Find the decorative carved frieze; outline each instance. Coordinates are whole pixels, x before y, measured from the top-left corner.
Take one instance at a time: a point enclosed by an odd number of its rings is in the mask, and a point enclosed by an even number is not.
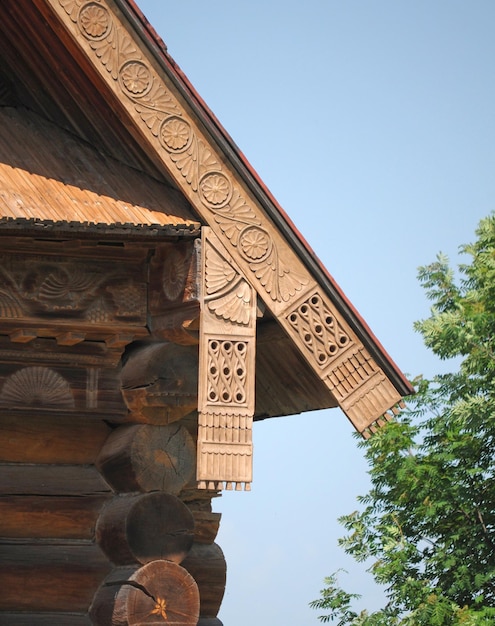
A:
[[[150,262],[149,297],[150,329],[155,337],[185,344],[198,344],[197,332],[190,328],[199,316],[200,268],[200,241],[196,241],[178,242],[171,244],[163,244],[157,247]]]
[[[200,333],[200,346],[198,464],[197,476],[199,487],[210,490],[235,487],[241,489],[243,483],[247,489],[252,479],[252,425],[254,410],[256,295],[254,290],[245,280],[230,256],[210,229],[205,228],[203,239],[203,258],[204,292],[202,296],[202,309]]]
[[[235,276],[223,275],[226,292],[212,303],[205,301],[205,308],[227,324],[228,319],[240,329],[240,313],[245,311],[244,299],[252,286],[298,346],[309,363],[341,401],[341,406],[358,430],[377,419],[387,408],[399,401],[400,395],[368,352],[363,364],[372,362],[376,372],[372,377],[366,372],[355,381],[352,365],[349,371],[349,379],[344,382],[339,379],[342,370],[334,370],[335,361],[348,349],[357,348],[359,341],[350,326],[338,312],[329,295],[320,287],[301,259],[261,205],[253,199],[251,192],[225,157],[221,149],[206,133],[166,73],[159,67],[111,0],[47,0],[59,16],[77,43],[89,57],[105,82],[126,109],[135,127],[188,197],[198,213],[222,241],[245,287],[234,287]],[[15,309],[15,302],[7,302],[3,305],[6,310]]]
[[[144,276],[132,266],[122,263],[118,265],[88,259],[82,260],[59,256],[2,254],[0,258],[0,317],[12,320],[18,318],[36,318],[46,320],[71,320],[73,325],[90,325],[121,324],[144,325],[146,320],[146,287]]]
[[[363,432],[368,426],[400,400],[400,395],[342,317],[320,292],[318,288],[306,298],[300,300],[293,309],[288,311],[283,321],[308,361],[314,365],[319,375],[332,392],[342,409],[359,432]]]
[[[306,300],[301,303],[287,315],[287,321],[297,334],[298,339],[310,357],[317,363],[319,368],[325,368],[340,352],[351,344],[351,339],[344,329],[344,324],[335,313],[332,313],[319,294],[315,292]]]
[[[69,18],[75,35],[88,53],[95,56],[114,90],[128,101],[133,117],[138,120],[169,169],[179,181],[186,183],[188,191],[203,216],[214,221],[217,228],[232,244],[234,254],[242,259],[253,275],[253,279],[273,302],[287,302],[309,282],[307,272],[296,269],[292,252],[288,250],[270,223],[223,163],[222,159],[186,112],[183,105],[146,57],[113,11],[110,3],[79,0],[51,0],[61,16]]]

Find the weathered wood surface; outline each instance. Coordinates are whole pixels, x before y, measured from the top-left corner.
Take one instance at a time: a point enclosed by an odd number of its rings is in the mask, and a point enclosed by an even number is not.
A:
[[[221,517],[221,513],[194,510],[192,512],[195,524],[194,531],[194,541],[198,543],[203,543],[210,544],[214,542],[218,533]]]
[[[35,412],[40,415],[58,414],[61,418],[68,413],[76,416],[86,414],[91,419],[96,413],[108,415],[113,414],[117,420],[126,410],[120,391],[119,370],[115,367],[105,367],[103,359],[84,354],[66,354],[58,352],[58,343],[34,339],[40,336],[63,336],[66,342],[68,333],[58,326],[38,326],[29,329],[29,322],[7,321],[2,320],[2,329],[9,334],[12,343],[10,351],[0,350],[0,407],[5,411],[18,411],[29,417]],[[103,338],[108,345],[121,351],[113,350],[113,358],[118,359],[123,347],[133,339],[133,333],[119,333],[116,329],[114,333]],[[32,348],[29,350],[19,351],[18,346]],[[70,348],[76,352],[79,344]],[[46,345],[50,352],[42,352]],[[26,329],[21,328],[23,324],[28,325]],[[108,354],[103,358],[108,361]],[[99,343],[94,341],[83,343]]]
[[[100,588],[95,598],[90,611],[93,622],[99,626],[135,626],[143,624],[155,626],[166,624],[177,626],[197,626],[199,615],[199,595],[198,588],[194,580],[186,570],[173,562],[158,560],[149,563],[138,569],[118,568],[107,578]]]
[[[60,544],[53,542],[43,543],[16,542],[0,545],[0,561],[3,565],[0,569],[0,611],[51,611],[84,612],[88,610],[93,597],[101,582],[113,567],[98,546],[91,543],[75,542]]]
[[[146,563],[154,560],[163,559],[179,563],[183,560],[191,548],[194,537],[194,519],[188,508],[176,497],[169,494],[155,492],[142,495],[116,497],[109,502],[102,511],[96,527],[96,538],[101,548],[115,564],[122,565],[137,563]]]
[[[94,466],[84,465],[35,465],[13,464],[0,464],[0,495],[30,495],[78,496],[110,494],[111,489]]]
[[[92,626],[92,622],[87,614],[68,613],[69,612],[54,613],[50,612],[44,613],[14,613],[0,612],[0,626]]]
[[[104,504],[111,496],[111,494],[96,496],[6,496],[0,497],[0,537],[17,538],[41,538],[78,539],[89,540],[94,538],[97,519]]]
[[[108,483],[118,492],[146,492],[160,490],[175,495],[193,478],[196,464],[196,451],[194,441],[186,429],[176,423],[165,426],[139,425],[124,425],[115,429],[107,439],[96,462],[97,467]]]
[[[147,344],[132,350],[126,360],[121,373],[121,384],[123,396],[131,414],[130,419],[137,422],[165,425],[177,421],[197,408],[198,350],[196,346],[185,346],[167,342]]]
[[[56,417],[36,414],[29,417],[22,415],[3,414],[1,419],[0,462],[68,464],[90,464],[94,462],[104,442],[112,430],[102,420],[79,419],[75,417]]]
[[[220,609],[221,603],[225,592],[226,576],[226,572],[227,568],[225,558],[221,549],[217,544],[204,544],[194,543],[188,555],[180,565],[189,572],[197,583],[199,589],[201,601],[200,612],[201,617],[216,617]]]

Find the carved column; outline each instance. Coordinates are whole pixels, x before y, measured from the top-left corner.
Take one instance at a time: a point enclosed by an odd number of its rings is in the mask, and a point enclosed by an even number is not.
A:
[[[198,488],[211,489],[232,488],[241,489],[243,484],[248,490],[252,479],[252,425],[255,403],[255,342],[256,320],[256,293],[243,277],[239,269],[210,228],[203,228],[203,292],[201,296],[202,310],[200,328],[200,364],[198,408],[199,416],[197,474]]]

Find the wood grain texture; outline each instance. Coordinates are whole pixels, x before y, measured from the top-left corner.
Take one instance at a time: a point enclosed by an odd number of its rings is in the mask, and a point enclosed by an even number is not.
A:
[[[43,613],[25,612],[19,612],[13,613],[0,611],[0,626],[92,626],[92,622],[87,614],[82,614],[63,612],[56,613],[50,612]]]
[[[111,493],[111,489],[94,466],[84,465],[36,465],[14,464],[0,464],[0,495],[30,495],[77,496],[90,496],[107,494]]]
[[[177,421],[197,408],[198,364],[198,349],[194,346],[185,346],[167,342],[160,342],[143,346],[132,350],[126,360],[121,373],[121,382],[122,392],[133,421],[162,425]]]
[[[195,543],[192,547],[188,555],[181,565],[192,575],[198,586],[200,593],[201,600],[200,613],[201,617],[215,618],[218,614],[225,591],[226,577],[226,572],[227,568],[225,558],[221,549],[217,544],[199,544]]]
[[[166,624],[177,626],[197,626],[199,615],[199,593],[195,581],[185,569],[173,562],[158,560],[149,563],[138,569],[118,568],[112,572],[99,589],[92,604],[90,612],[93,622],[99,626],[137,626],[143,624],[155,626]]]
[[[44,544],[20,543],[0,544],[0,560],[2,564],[0,571],[0,611],[53,611],[86,612],[100,583],[111,570],[111,565],[96,544],[77,542],[61,544],[50,542]]]
[[[0,439],[0,462],[35,463],[51,463],[89,464],[93,463],[111,430],[103,421],[41,415],[39,414],[30,418],[24,415],[2,415],[0,423],[1,430]]]
[[[194,519],[194,541],[198,543],[204,543],[208,544],[214,542],[219,530],[221,515],[220,513],[196,510],[192,510],[192,514]]]
[[[194,475],[196,463],[196,449],[193,439],[186,429],[175,423],[165,426],[141,425],[124,425],[115,429],[104,444],[96,463],[97,467],[106,480],[117,492],[147,492],[159,490],[176,495],[188,484]]]
[[[160,558],[179,563],[184,559],[192,545],[194,537],[194,519],[188,508],[176,497],[169,494],[155,492],[149,494],[129,496],[119,496],[113,499],[105,506],[98,520],[96,532],[97,542],[110,559],[116,564],[121,565],[136,563],[146,563]]]
[[[99,514],[104,504],[111,496],[110,494],[95,496],[0,496],[0,537],[19,538],[49,538],[90,540],[94,538],[96,523]]]

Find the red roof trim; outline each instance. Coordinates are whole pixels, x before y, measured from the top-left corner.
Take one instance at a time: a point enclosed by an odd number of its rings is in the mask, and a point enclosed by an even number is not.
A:
[[[116,0],[119,5],[132,21],[151,51],[171,74],[180,90],[205,124],[210,133],[234,158],[233,165],[237,159],[242,168],[237,167],[239,174],[251,185],[272,218],[296,247],[302,252],[308,269],[319,279],[323,278],[331,292],[341,302],[334,302],[352,319],[347,319],[361,336],[363,342],[387,373],[402,396],[414,393],[414,389],[371,330],[365,321],[345,295],[337,283],[319,259],[300,232],[266,186],[245,156],[195,89],[187,77],[168,52],[167,47],[140,9],[134,0]]]

